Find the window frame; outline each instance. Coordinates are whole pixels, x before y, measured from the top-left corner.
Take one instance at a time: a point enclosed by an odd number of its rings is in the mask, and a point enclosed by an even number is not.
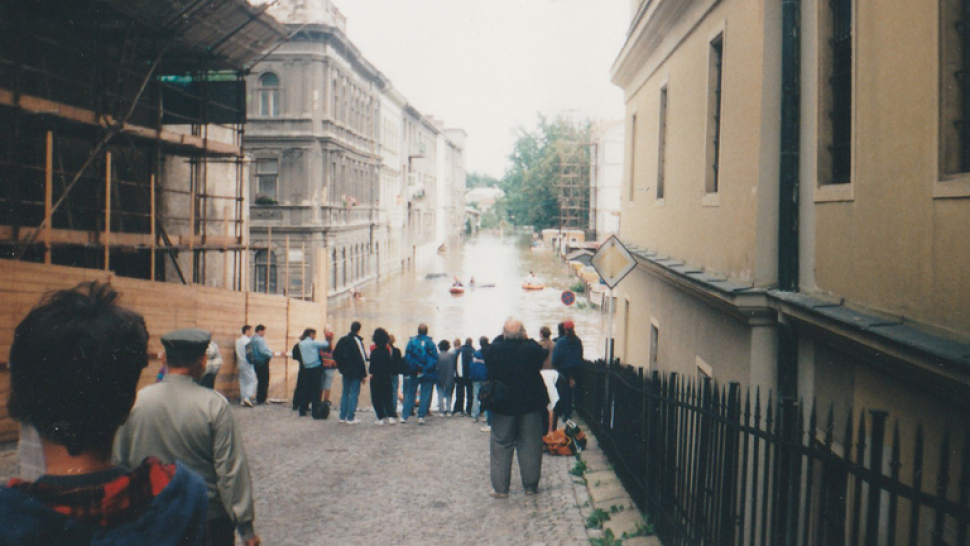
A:
[[[275,201],[279,201],[279,190],[280,168],[281,162],[278,157],[269,157],[265,158],[260,158],[256,160],[254,170],[255,198],[259,198],[260,196],[264,196]],[[264,178],[268,178],[273,177],[273,190],[272,194],[262,192]],[[275,171],[262,171],[263,165],[275,164]]]
[[[933,198],[951,198],[970,197],[970,17],[968,0],[942,0],[938,3],[939,13],[937,34],[939,50],[938,77],[939,117],[937,154],[938,175],[933,186]],[[962,71],[965,75],[961,86],[957,70]],[[961,26],[965,28],[966,35],[959,36]],[[964,119],[962,135],[958,123]],[[962,163],[958,168],[953,168],[956,162]],[[965,17],[960,20],[961,12]]]
[[[258,116],[266,118],[278,118],[281,114],[281,91],[282,87],[279,75],[272,71],[268,71],[261,74],[258,79],[257,91],[258,97]],[[275,85],[266,85],[264,80],[270,76],[276,79]]]
[[[658,206],[663,206],[665,202],[666,163],[666,156],[669,116],[669,82],[665,79],[661,84],[659,91],[658,122],[658,147],[657,168],[656,191],[656,202]]]
[[[705,141],[705,165],[703,206],[719,206],[719,199],[721,183],[721,172],[722,168],[721,155],[724,91],[725,32],[722,27],[708,40],[708,76],[707,107]]]

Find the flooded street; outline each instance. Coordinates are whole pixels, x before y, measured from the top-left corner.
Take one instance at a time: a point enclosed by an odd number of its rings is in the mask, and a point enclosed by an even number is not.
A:
[[[437,263],[426,271],[398,275],[363,289],[363,300],[342,302],[333,306],[330,312],[333,327],[339,336],[345,333],[353,320],[360,320],[367,340],[377,326],[385,327],[398,338],[398,347],[403,347],[408,337],[415,334],[419,323],[426,322],[434,340],[472,337],[476,342],[482,334],[492,338],[500,333],[504,321],[511,316],[522,320],[530,337],[538,339],[540,326],[548,325],[556,336],[556,324],[568,319],[576,323],[577,334],[582,338],[586,357],[591,359],[603,356],[608,315],[587,305],[585,294],[578,294],[577,303],[568,308],[560,300],[561,293],[579,280],[551,250],[532,251],[529,236],[479,234],[437,256]],[[544,290],[525,291],[521,283],[531,270],[547,284]],[[456,274],[467,285],[464,295],[453,295],[448,291]],[[475,277],[476,288],[467,287],[470,277]],[[427,274],[443,274],[447,276],[429,279]]]

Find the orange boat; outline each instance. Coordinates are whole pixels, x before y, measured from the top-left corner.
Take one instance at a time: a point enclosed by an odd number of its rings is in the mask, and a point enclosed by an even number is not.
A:
[[[537,284],[529,283],[523,283],[521,287],[525,290],[541,290],[545,288],[544,284],[540,284],[536,283]]]
[[[460,286],[452,286],[449,290],[452,294],[456,295],[460,295],[464,294],[465,290],[465,288]]]

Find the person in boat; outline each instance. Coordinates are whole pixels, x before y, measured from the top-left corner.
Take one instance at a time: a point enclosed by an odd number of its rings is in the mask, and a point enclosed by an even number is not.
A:
[[[463,285],[461,281],[457,275],[453,278],[453,287],[463,287]]]
[[[536,276],[533,271],[530,271],[529,275],[527,276],[525,280],[525,284],[533,286],[538,285],[540,284],[540,280]]]
[[[475,281],[474,277],[471,277],[469,281],[469,285],[470,287],[474,287],[475,285]]]

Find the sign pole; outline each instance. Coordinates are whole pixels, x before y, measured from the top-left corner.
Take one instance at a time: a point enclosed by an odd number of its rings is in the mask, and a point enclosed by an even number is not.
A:
[[[609,291],[609,298],[608,331],[608,337],[607,342],[608,344],[606,353],[608,358],[607,363],[611,366],[614,359],[614,337],[613,326],[614,304],[614,299],[613,288],[611,287]]]

